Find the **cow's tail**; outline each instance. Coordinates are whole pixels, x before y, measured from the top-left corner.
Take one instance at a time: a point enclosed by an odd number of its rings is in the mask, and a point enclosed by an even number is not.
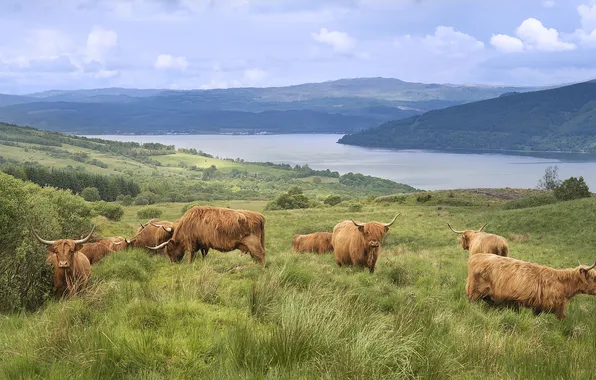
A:
[[[263,249],[264,251],[265,249],[265,224],[266,220],[264,216],[263,215],[260,219],[261,238],[261,242]]]

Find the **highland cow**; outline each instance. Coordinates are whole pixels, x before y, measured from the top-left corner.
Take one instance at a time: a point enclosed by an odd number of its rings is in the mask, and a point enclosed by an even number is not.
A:
[[[481,231],[486,227],[487,223],[478,230],[470,230],[458,231],[452,228],[450,224],[447,223],[450,229],[457,234],[461,234],[461,245],[463,249],[468,251],[470,256],[479,253],[490,253],[501,256],[509,256],[509,250],[507,241],[504,237],[494,234],[488,233]]]
[[[135,236],[129,240],[126,240],[127,245],[137,248],[145,248],[149,246],[157,246],[169,240],[173,235],[173,231],[176,224],[168,221],[158,221],[153,219],[144,225],[142,223]]]
[[[309,234],[304,235],[298,234],[294,235],[292,242],[292,252],[300,252],[317,253],[321,254],[324,253],[333,252],[333,247],[331,243],[332,238],[333,234],[330,232],[317,232]]]
[[[107,248],[115,252],[118,251],[125,250],[128,246],[127,240],[123,237],[119,236],[115,237],[110,237],[104,238],[98,241],[100,243],[106,247]]]
[[[80,252],[84,254],[88,259],[91,265],[98,263],[100,261],[107,255],[114,252],[114,251],[109,248],[101,242],[94,243],[86,243],[81,247]]]

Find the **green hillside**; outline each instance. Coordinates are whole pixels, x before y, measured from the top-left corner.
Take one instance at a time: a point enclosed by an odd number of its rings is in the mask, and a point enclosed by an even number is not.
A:
[[[365,146],[404,149],[481,149],[563,151],[592,152],[596,151],[596,81],[592,81],[553,89],[523,93],[511,93],[492,99],[460,105],[433,111],[406,119],[387,122],[378,127],[358,133],[347,135],[340,139],[338,143]]]

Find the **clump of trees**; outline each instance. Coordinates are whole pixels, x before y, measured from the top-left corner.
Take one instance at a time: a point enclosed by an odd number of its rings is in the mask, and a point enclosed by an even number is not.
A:
[[[582,175],[579,178],[571,177],[563,181],[560,180],[558,174],[558,166],[549,166],[545,171],[545,173],[538,183],[538,188],[540,189],[552,191],[553,194],[556,200],[563,201],[591,197],[591,193],[588,186],[585,181]]]
[[[311,208],[313,205],[310,200],[303,194],[303,190],[299,186],[294,186],[286,192],[281,194],[274,200],[268,203],[266,207],[267,210],[278,210],[297,209]]]
[[[141,219],[150,219],[157,218],[161,217],[162,213],[163,212],[159,209],[155,207],[149,207],[141,209],[137,212],[137,217]]]

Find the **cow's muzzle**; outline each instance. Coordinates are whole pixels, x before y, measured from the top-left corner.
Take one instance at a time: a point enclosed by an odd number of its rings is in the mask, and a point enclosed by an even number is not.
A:
[[[375,248],[380,246],[380,243],[377,241],[371,241],[370,243],[369,241],[369,246],[373,248]]]
[[[58,261],[58,267],[61,268],[70,268],[70,265],[68,261]]]

